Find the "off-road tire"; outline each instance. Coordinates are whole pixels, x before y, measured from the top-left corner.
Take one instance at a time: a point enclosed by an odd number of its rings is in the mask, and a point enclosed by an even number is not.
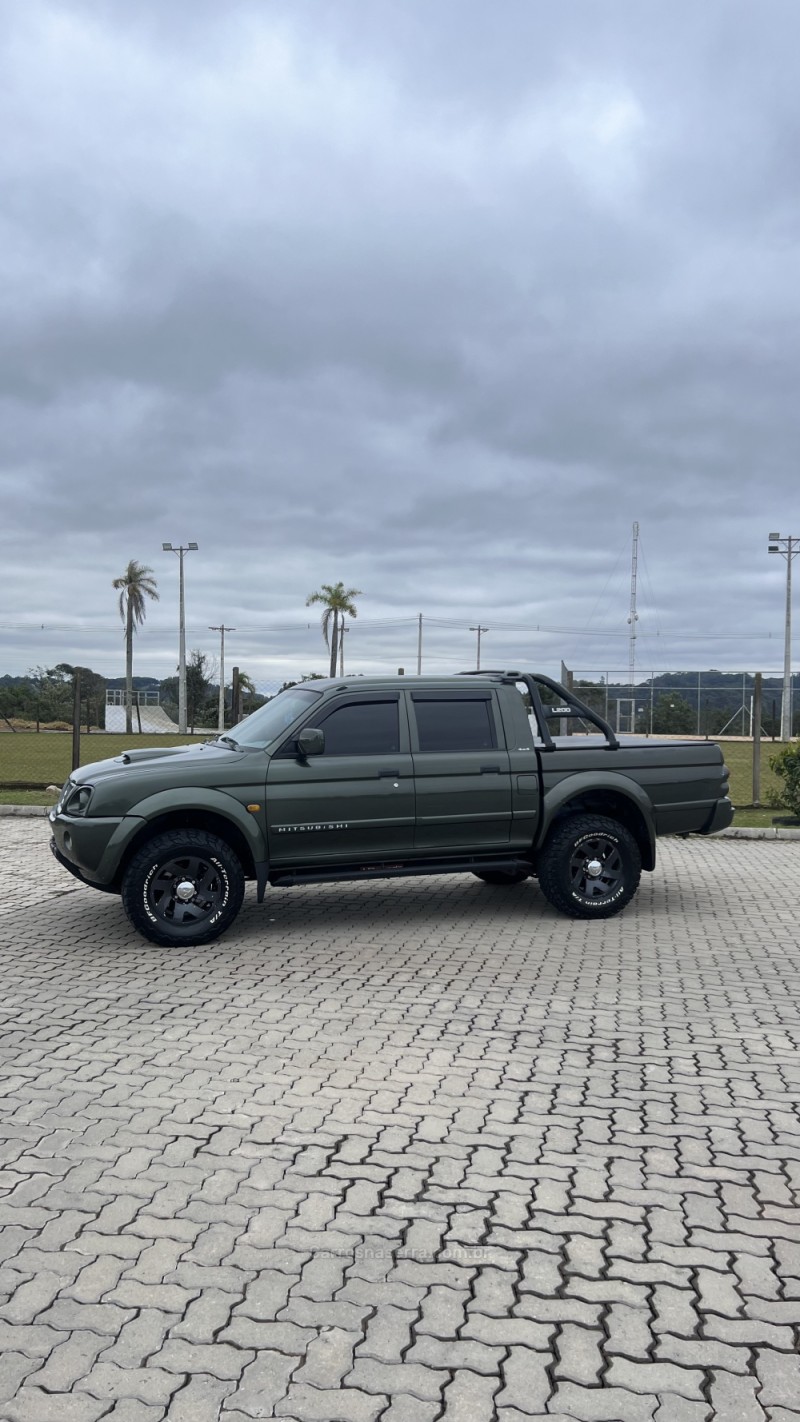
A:
[[[121,889],[123,905],[133,927],[151,942],[167,946],[199,946],[212,942],[228,929],[236,917],[243,901],[245,882],[241,863],[229,846],[216,836],[200,830],[175,830],[156,835],[133,855],[124,873]],[[189,890],[193,884],[196,892],[190,896]]]
[[[521,883],[531,876],[529,872],[524,870],[515,871],[514,870],[492,870],[472,871],[477,878],[483,882],[492,885],[508,886]]]
[[[556,823],[538,857],[537,872],[542,891],[549,902],[562,913],[574,918],[591,919],[613,917],[626,906],[636,893],[641,878],[641,853],[635,839],[627,828],[611,818],[600,816],[574,816]]]

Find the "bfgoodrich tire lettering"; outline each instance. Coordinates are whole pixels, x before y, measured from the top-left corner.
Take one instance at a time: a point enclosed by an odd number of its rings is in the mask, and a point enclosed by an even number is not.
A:
[[[214,941],[232,924],[241,906],[244,893],[244,876],[240,862],[228,845],[217,837],[200,830],[168,831],[153,838],[134,855],[126,869],[122,883],[123,905],[133,927],[152,942],[168,946],[197,946]]]
[[[636,893],[641,875],[641,854],[633,835],[620,823],[604,816],[575,816],[556,824],[539,856],[538,874],[543,893],[550,903],[562,912],[574,918],[608,918],[620,912]]]

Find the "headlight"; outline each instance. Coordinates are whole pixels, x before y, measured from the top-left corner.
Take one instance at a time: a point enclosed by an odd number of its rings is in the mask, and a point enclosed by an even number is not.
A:
[[[81,785],[65,796],[62,808],[62,813],[75,817],[84,816],[87,812],[93,791],[93,786]]]

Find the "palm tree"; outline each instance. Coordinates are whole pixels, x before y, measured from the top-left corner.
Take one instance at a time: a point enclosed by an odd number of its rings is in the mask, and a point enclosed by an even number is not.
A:
[[[238,679],[238,690],[239,702],[238,707],[233,704],[232,708],[235,717],[238,710],[240,718],[245,715],[245,704],[248,699],[252,700],[258,693],[252,678],[246,673],[240,671]]]
[[[122,576],[113,580],[113,588],[119,592],[119,613],[125,629],[126,649],[126,731],[129,735],[132,731],[133,671],[133,636],[137,626],[144,622],[146,614],[146,598],[160,600],[152,569],[131,560]]]
[[[357,611],[353,599],[361,595],[361,590],[353,588],[346,589],[341,581],[334,585],[323,584],[320,590],[314,592],[307,597],[306,606],[318,603],[323,604],[325,610],[322,615],[321,624],[326,645],[330,650],[330,676],[335,678],[341,628],[344,624],[345,615],[356,619]]]

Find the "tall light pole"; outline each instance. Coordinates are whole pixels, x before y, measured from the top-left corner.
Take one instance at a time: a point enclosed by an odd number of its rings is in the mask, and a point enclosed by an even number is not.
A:
[[[221,735],[225,728],[225,675],[224,671],[225,661],[225,633],[235,631],[234,627],[221,626],[210,626],[209,630],[220,632],[221,638],[219,679],[218,722],[218,729]]]
[[[172,551],[179,556],[179,677],[179,733],[187,734],[186,698],[185,619],[184,576],[183,564],[184,554],[190,551],[197,551],[198,544],[193,542],[175,547],[170,543],[164,542],[162,546],[163,551]]]
[[[769,533],[768,553],[781,555],[786,559],[787,567],[785,625],[784,676],[781,718],[781,741],[788,742],[792,737],[791,615],[792,560],[800,551],[800,537],[783,537],[777,533]]]
[[[478,625],[478,626],[469,628],[469,630],[477,633],[477,659],[476,670],[480,671],[481,639],[481,634],[490,630],[489,628]]]

